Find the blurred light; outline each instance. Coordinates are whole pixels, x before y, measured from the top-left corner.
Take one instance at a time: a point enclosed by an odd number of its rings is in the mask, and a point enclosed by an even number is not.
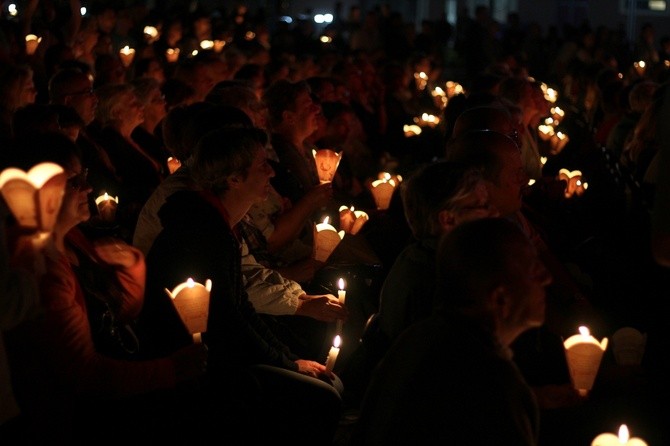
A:
[[[256,34],[252,31],[247,31],[245,34],[245,38],[248,42],[249,41],[253,40],[256,36]]]
[[[331,14],[324,14],[323,16],[325,24],[326,23],[332,23],[333,19],[333,15]]]
[[[330,43],[332,42],[332,38],[326,35],[322,35],[320,38],[320,41],[323,43]]]
[[[16,4],[12,3],[8,5],[8,11],[11,16],[15,16],[18,14],[18,10]]]
[[[288,24],[291,24],[293,21],[293,19],[289,16],[281,16],[279,20]]]
[[[665,11],[666,9],[666,2],[663,0],[651,0],[648,2],[648,6],[649,10],[656,11]]]
[[[322,14],[318,14],[314,16],[314,22],[320,24],[325,22],[324,16]]]
[[[81,7],[80,10],[81,15],[84,16],[87,14],[87,8],[85,7]]]

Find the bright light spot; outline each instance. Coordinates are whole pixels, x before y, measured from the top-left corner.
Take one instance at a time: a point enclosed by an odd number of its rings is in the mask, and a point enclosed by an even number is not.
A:
[[[198,50],[193,50],[191,54],[191,56],[196,56],[198,54]]]
[[[313,19],[315,23],[320,24],[324,23],[325,21],[324,15],[320,14],[316,14]]]
[[[18,14],[18,10],[16,4],[12,4],[14,3],[8,5],[8,11],[11,16],[15,16]]]
[[[585,326],[580,326],[578,329],[581,335],[585,336],[589,336],[590,334],[590,333],[589,329]]]
[[[281,16],[279,20],[285,23],[290,24],[294,21],[293,20],[290,16]]]
[[[648,6],[649,10],[656,11],[665,11],[666,9],[666,1],[662,0],[649,0]]]
[[[251,31],[247,31],[245,34],[245,38],[248,42],[249,41],[254,39],[256,35],[255,33]]]
[[[87,14],[87,8],[85,7],[81,7],[80,10],[81,15],[84,16]]]
[[[325,23],[332,23],[333,19],[333,15],[331,14],[324,14],[323,17]]]
[[[324,35],[320,37],[320,41],[323,43],[330,43],[332,42],[332,38],[328,36]]]

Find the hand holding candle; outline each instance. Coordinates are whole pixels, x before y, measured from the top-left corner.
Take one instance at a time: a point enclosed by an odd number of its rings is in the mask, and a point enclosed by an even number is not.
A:
[[[327,357],[325,365],[326,369],[326,373],[330,373],[332,372],[340,350],[341,338],[338,334],[334,339],[333,345],[330,350]]]

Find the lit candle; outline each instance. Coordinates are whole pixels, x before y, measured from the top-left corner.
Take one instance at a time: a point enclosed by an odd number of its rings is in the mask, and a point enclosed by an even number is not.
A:
[[[200,45],[201,49],[206,50],[208,50],[213,49],[214,45],[214,44],[213,40],[202,40],[200,43]]]
[[[428,78],[427,74],[424,72],[417,72],[419,73],[414,73],[415,82],[416,84],[416,88],[419,90],[424,90],[427,84]]]
[[[446,95],[448,99],[450,99],[456,95],[463,94],[464,92],[462,85],[457,82],[452,81],[448,81],[445,83],[446,91]]]
[[[216,53],[220,53],[223,49],[226,44],[225,40],[219,40],[217,39],[213,41],[213,48]]]
[[[412,120],[421,127],[429,127],[434,128],[438,123],[439,125],[440,120],[437,116],[427,113],[423,113],[420,117],[416,117]]]
[[[103,221],[110,222],[114,221],[116,212],[118,206],[119,200],[118,196],[112,197],[106,192],[95,199],[96,205],[100,216]]]
[[[343,279],[339,277],[338,284],[338,300],[341,305],[345,305],[346,297],[346,292],[344,288],[345,284]],[[339,319],[337,320],[336,329],[336,333],[340,334],[342,331],[343,325],[343,321]]]
[[[46,162],[35,165],[27,172],[17,168],[11,167],[4,169],[0,174],[0,192],[20,228],[31,232],[38,231],[47,232],[51,231],[58,215],[64,194],[67,177],[62,167],[54,163]]]
[[[143,32],[144,32],[144,36],[147,43],[152,43],[159,39],[159,34],[157,28],[153,26],[145,26]]]
[[[332,372],[338,355],[340,350],[341,338],[338,334],[334,339],[333,345],[330,350],[327,357],[325,365],[327,374],[328,373]]]
[[[388,209],[394,191],[396,186],[396,182],[391,177],[389,173],[384,173],[384,177],[371,183],[373,197],[379,210],[384,210]]]
[[[42,38],[37,36],[33,34],[29,34],[25,36],[26,48],[26,54],[29,55],[34,55],[39,44],[41,42]]]
[[[634,68],[637,73],[640,77],[644,76],[646,69],[646,64],[644,60],[642,60],[634,62]]]
[[[178,61],[180,50],[179,48],[168,48],[165,53],[167,62],[170,63],[174,63]]]
[[[545,141],[547,141],[551,139],[551,138],[554,134],[554,130],[553,126],[544,124],[538,126],[538,134],[541,139]]]
[[[561,108],[556,106],[551,108],[550,111],[552,114],[553,119],[557,125],[558,125],[565,115],[565,113]]]
[[[565,147],[569,141],[569,136],[564,133],[559,131],[552,135],[550,140],[552,148],[551,149],[551,153],[555,155],[560,153]]]
[[[567,361],[573,386],[582,396],[586,396],[591,389],[601,363],[603,354],[608,344],[608,339],[604,338],[600,343],[591,335],[588,328],[584,326],[579,326],[579,334],[573,335],[564,342],[564,347]]]
[[[629,430],[625,424],[622,424],[619,429],[618,436],[611,433],[604,433],[597,436],[590,445],[592,446],[647,446],[647,443],[638,437],[630,438]]]
[[[337,231],[333,226],[329,224],[329,217],[325,217],[322,223],[315,224],[314,229],[314,259],[318,261],[325,262],[343,238],[344,238],[345,230]]]
[[[345,206],[341,206],[339,209],[340,221],[340,229],[344,230],[347,234],[355,235],[359,232],[363,225],[368,221],[369,217],[366,212],[357,210],[352,206],[349,208]]]
[[[316,165],[320,183],[327,183],[332,182],[342,157],[343,151],[339,152],[339,153],[329,149],[321,149],[317,150],[312,150],[312,152]]]
[[[167,160],[167,164],[170,175],[171,174],[181,167],[181,163],[177,158],[173,157],[168,157]]]
[[[212,281],[208,279],[204,285],[195,281],[190,277],[186,281],[176,286],[172,291],[165,289],[180,317],[185,327],[192,336],[195,343],[202,343],[201,333],[206,331],[208,315],[210,295],[212,287]]]
[[[120,50],[119,49],[119,54],[122,64],[127,68],[131,65],[135,55],[135,49],[131,48],[127,45]]]
[[[403,128],[404,133],[405,137],[412,137],[418,135],[422,133],[422,129],[417,125],[404,125]]]
[[[564,194],[566,198],[570,198],[574,195],[581,196],[588,187],[588,183],[582,181],[582,172],[578,170],[572,171],[564,168],[559,170],[558,179],[566,181],[567,185]]]

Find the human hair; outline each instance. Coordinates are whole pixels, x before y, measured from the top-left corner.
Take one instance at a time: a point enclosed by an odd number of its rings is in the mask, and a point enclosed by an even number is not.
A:
[[[47,131],[28,134],[24,134],[17,138],[12,151],[7,160],[9,165],[17,167],[26,171],[37,164],[44,162],[52,162],[57,164],[66,169],[72,169],[75,158],[81,160],[81,153],[77,145],[62,132],[54,131]]]
[[[192,147],[184,147],[184,131],[186,122],[199,110],[211,107],[211,104],[203,102],[197,102],[187,105],[178,105],[169,110],[161,124],[161,131],[164,143],[166,147],[174,157],[180,160],[185,160],[190,156]]]
[[[98,98],[98,103],[96,111],[96,119],[102,127],[114,124],[123,118],[124,106],[126,105],[120,103],[120,99],[124,96],[129,93],[135,94],[132,84],[107,84],[96,89],[96,94]]]
[[[240,108],[246,108],[259,102],[258,98],[253,89],[245,82],[241,80],[225,80],[217,83],[212,89],[204,100],[213,104],[234,106]]]
[[[17,109],[14,113],[12,124],[12,133],[15,138],[19,138],[32,133],[51,131],[58,131],[59,125],[58,112],[46,104],[39,104],[35,103],[26,105]]]
[[[276,81],[267,88],[263,96],[263,100],[268,108],[268,117],[271,128],[283,123],[283,112],[292,109],[298,96],[304,92],[310,93],[309,84],[305,81],[292,82],[281,79]]]
[[[465,133],[472,130],[480,130],[489,129],[497,131],[506,131],[511,124],[511,114],[505,107],[500,104],[479,106],[466,109],[458,116],[454,124],[452,135],[454,139]]]
[[[23,90],[22,84],[33,76],[33,70],[27,65],[8,64],[0,70],[0,108],[10,113],[12,113],[20,107],[27,104],[22,104],[21,97]]]
[[[482,310],[485,300],[495,288],[507,282],[516,263],[515,258],[519,253],[520,247],[529,245],[529,241],[519,227],[507,219],[490,217],[464,223],[458,226],[441,238],[438,245],[436,257],[437,273],[435,301],[438,311],[450,310]]]
[[[138,99],[142,104],[146,105],[150,100],[150,96],[152,92],[156,90],[160,91],[160,85],[159,81],[153,78],[146,77],[142,77],[133,79],[130,83]]]
[[[454,139],[450,144],[446,153],[446,160],[462,163],[462,164],[479,169],[484,179],[497,183],[503,166],[503,154],[505,150],[519,150],[514,141],[508,136],[498,132],[489,130],[472,130]]]
[[[455,162],[439,161],[421,166],[412,173],[400,186],[400,192],[406,220],[414,237],[419,240],[431,237],[438,237],[441,233],[441,226],[439,220],[439,213],[443,210],[451,210],[455,203],[459,202],[466,196],[473,192],[477,183],[482,179],[481,174],[476,170]]]
[[[219,196],[225,194],[228,189],[228,179],[234,175],[240,175],[245,179],[259,149],[263,151],[268,140],[266,132],[257,128],[238,128],[218,129],[208,133],[201,138],[194,150],[191,167],[194,180],[202,189],[210,191]]]

